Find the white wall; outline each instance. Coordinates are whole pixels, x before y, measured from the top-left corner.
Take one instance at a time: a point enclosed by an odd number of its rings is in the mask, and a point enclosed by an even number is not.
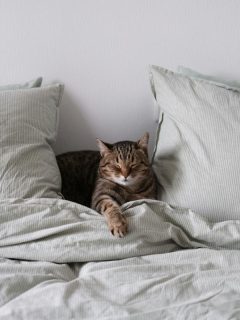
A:
[[[174,69],[180,64],[191,67],[203,72],[240,80],[240,1],[234,0],[84,0],[0,0],[0,84],[12,83],[26,80],[42,75],[47,81],[58,80],[64,82],[66,87],[61,112],[59,136],[55,149],[57,153],[70,150],[95,148],[95,136],[111,142],[127,139],[136,139],[148,129],[153,139],[155,130],[154,111],[148,80],[148,64],[155,64]]]

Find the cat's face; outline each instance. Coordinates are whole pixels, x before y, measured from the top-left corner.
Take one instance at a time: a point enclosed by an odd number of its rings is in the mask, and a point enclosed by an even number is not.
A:
[[[149,168],[149,164],[147,150],[148,138],[149,136],[147,132],[141,139],[136,142],[128,141],[124,141],[116,143],[111,145],[103,142],[101,140],[97,140],[101,155],[101,159],[100,161],[99,168],[101,176],[118,184],[124,186],[130,186],[137,183],[143,179],[147,175]]]

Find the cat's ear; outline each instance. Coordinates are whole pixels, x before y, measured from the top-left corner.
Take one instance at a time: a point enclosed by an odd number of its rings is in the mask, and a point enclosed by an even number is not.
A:
[[[147,155],[148,153],[148,148],[149,134],[147,131],[137,142],[138,147],[143,150]]]
[[[110,146],[111,145],[107,144],[99,139],[96,139],[100,152],[101,156],[105,156],[105,155],[110,153],[111,151]]]

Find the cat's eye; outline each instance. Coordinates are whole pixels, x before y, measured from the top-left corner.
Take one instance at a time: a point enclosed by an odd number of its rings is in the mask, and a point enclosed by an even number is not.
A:
[[[133,169],[138,167],[140,165],[138,164],[134,164],[131,166]]]
[[[134,168],[132,169],[137,168],[141,165],[147,166],[146,165],[146,163],[142,161],[141,161],[138,163],[134,164],[130,167]]]
[[[121,166],[117,163],[115,162],[117,161],[112,161],[108,163],[109,167],[111,167],[113,169],[117,170],[121,168]]]
[[[109,165],[110,163],[111,162],[106,162],[103,164],[99,166],[104,167],[105,167]]]

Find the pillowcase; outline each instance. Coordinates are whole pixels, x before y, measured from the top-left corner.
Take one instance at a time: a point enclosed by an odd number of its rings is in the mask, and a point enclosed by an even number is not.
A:
[[[218,77],[213,76],[205,75],[194,70],[183,66],[178,66],[177,71],[177,72],[193,78],[207,80],[217,85],[226,87],[226,88],[239,90],[240,88],[240,82],[222,79]]]
[[[61,179],[52,146],[56,139],[58,119],[58,110],[63,91],[63,85],[58,84],[39,88],[0,91],[0,195],[0,199],[13,198],[23,198],[38,197],[53,198],[62,197],[58,194],[61,188]]]
[[[212,83],[217,85],[222,86],[228,89],[239,90],[240,88],[240,82],[227,80],[222,79],[218,77],[211,76],[200,73],[192,69],[182,66],[178,66],[177,69],[177,73],[179,73],[188,76],[192,78],[206,80]],[[160,118],[159,117],[159,113],[160,111],[158,106],[155,107],[158,109],[155,109],[156,115],[156,119]]]
[[[200,214],[204,215],[213,221],[220,221],[228,219],[240,219],[240,168],[239,164],[240,154],[239,142],[240,132],[240,91],[228,89],[224,86],[215,85],[210,81],[193,78],[170,71],[157,66],[150,66],[150,77],[152,92],[160,108],[160,114],[156,145],[153,157],[153,166],[161,187],[158,195],[160,199],[176,206],[187,207]]]
[[[21,89],[25,89],[32,88],[41,87],[42,81],[43,80],[42,77],[40,77],[38,78],[22,84],[16,84],[10,85],[0,86],[0,91],[5,90],[10,90]]]

